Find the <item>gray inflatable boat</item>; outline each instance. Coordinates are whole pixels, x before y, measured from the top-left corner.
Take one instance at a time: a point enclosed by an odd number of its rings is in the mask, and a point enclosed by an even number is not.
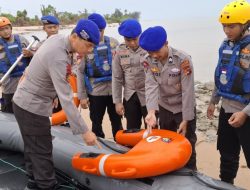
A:
[[[78,152],[93,153],[103,153],[107,154],[114,153],[119,154],[128,151],[128,148],[117,144],[113,142],[102,139],[99,139],[103,148],[99,149],[96,147],[87,146],[83,142],[81,136],[74,136],[69,128],[58,126],[54,126],[51,131],[53,136],[53,155],[55,168],[61,171],[68,176],[71,181],[83,187],[92,190],[129,190],[127,189],[136,190],[210,190],[214,189],[223,190],[237,190],[242,189],[204,175],[198,172],[193,172],[184,168],[174,172],[159,176],[148,178],[128,180],[122,180],[99,176],[89,174],[75,170],[71,165],[71,160],[73,155]],[[22,152],[23,150],[23,141],[16,121],[14,115],[8,114],[0,113],[0,149],[5,150],[3,149]]]

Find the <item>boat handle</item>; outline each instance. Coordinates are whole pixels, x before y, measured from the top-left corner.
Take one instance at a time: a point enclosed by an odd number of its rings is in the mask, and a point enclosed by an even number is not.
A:
[[[88,166],[84,165],[86,166],[83,166],[82,170],[83,170],[89,173],[96,173],[97,171],[97,169],[95,168],[88,168]]]
[[[134,168],[128,168],[124,171],[116,171],[114,168],[111,172],[112,177],[113,176],[122,177],[127,177],[134,176],[136,173],[136,169]]]

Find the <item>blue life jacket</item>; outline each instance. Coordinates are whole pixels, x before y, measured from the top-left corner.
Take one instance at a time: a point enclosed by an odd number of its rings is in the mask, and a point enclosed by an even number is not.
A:
[[[13,43],[9,43],[0,37],[0,46],[4,47],[2,48],[4,49],[0,50],[6,53],[6,56],[1,59],[0,60],[0,72],[1,74],[5,74],[21,54],[22,52],[22,47],[20,39],[18,35],[14,35],[14,41]],[[10,77],[18,77],[22,75],[30,60],[30,58],[23,58],[17,65],[10,74]]]
[[[239,41],[239,42],[235,43],[233,47],[230,45],[228,40],[225,40],[222,44],[219,50],[219,59],[218,64],[215,71],[215,84],[218,90],[217,95],[233,100],[238,101],[244,104],[248,104],[250,101],[249,99],[243,96],[250,93],[250,69],[245,69],[240,66],[240,53],[243,48],[250,44],[250,35],[249,35]]]
[[[102,82],[111,81],[112,77],[112,52],[110,44],[110,38],[106,36],[104,36],[104,43],[100,45],[95,46],[94,50],[93,51],[93,59],[87,58],[85,70],[84,81],[85,79],[85,84],[89,92],[92,92],[92,86],[90,82],[89,78],[94,78],[94,84]]]

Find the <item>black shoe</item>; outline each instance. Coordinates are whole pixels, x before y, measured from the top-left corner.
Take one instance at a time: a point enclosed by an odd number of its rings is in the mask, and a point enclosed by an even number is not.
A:
[[[57,190],[61,189],[61,185],[58,183],[57,182],[54,186],[47,188],[39,188],[35,190]],[[29,189],[28,188],[28,190],[29,190]]]
[[[28,182],[24,190],[38,190],[39,189],[37,185],[34,180],[30,179],[28,179]]]
[[[66,123],[64,123],[60,125],[66,127],[70,128],[70,126],[69,122],[64,122]]]

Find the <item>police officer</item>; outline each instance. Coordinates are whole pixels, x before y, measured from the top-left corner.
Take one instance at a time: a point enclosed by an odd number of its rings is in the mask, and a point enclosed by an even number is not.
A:
[[[179,50],[175,49],[168,45],[167,38],[167,34],[164,28],[160,26],[150,27],[141,34],[139,41],[140,46],[147,51],[149,55],[146,58],[144,65],[146,76],[145,89],[146,87],[146,102],[148,113],[145,120],[149,127],[152,127],[156,125],[156,119],[155,114],[156,110],[159,110],[159,114],[160,128],[175,131],[187,137],[192,146],[192,154],[190,159],[186,166],[192,170],[196,170],[196,156],[195,145],[197,138],[195,133],[196,127],[195,104],[194,82],[193,69],[191,58],[188,54]]]
[[[58,34],[59,30],[59,24],[60,24],[58,19],[54,16],[50,15],[46,15],[41,17],[41,21],[43,25],[43,29],[46,33],[47,36],[46,39],[42,40],[41,41],[37,43],[36,47],[32,49],[33,55],[38,49],[45,41],[47,39],[51,36],[57,34]],[[55,113],[61,110],[62,109],[61,105],[57,96],[56,96],[53,101],[53,113]]]
[[[78,93],[78,97],[81,101],[82,108],[88,108],[88,103],[89,101],[90,116],[92,123],[92,130],[96,135],[96,136],[104,138],[105,135],[102,129],[102,123],[103,117],[105,113],[106,107],[108,112],[112,127],[113,138],[118,130],[122,129],[121,118],[115,111],[115,106],[112,101],[111,82],[112,76],[112,57],[115,50],[118,44],[118,41],[114,39],[104,35],[104,31],[106,26],[106,22],[103,16],[94,12],[93,14],[89,15],[88,19],[96,23],[99,29],[100,33],[100,43],[94,47],[93,53],[86,55],[83,60],[79,66],[77,77]]]
[[[215,106],[222,98],[222,105],[220,111],[219,117],[217,147],[220,153],[220,176],[221,180],[230,183],[234,183],[234,178],[236,177],[239,166],[239,160],[240,150],[242,146],[248,168],[250,168],[250,141],[249,137],[250,131],[250,56],[250,34],[249,30],[250,22],[250,4],[246,1],[233,1],[223,8],[220,15],[219,20],[227,37],[223,42],[219,50],[219,60],[215,72],[215,83],[216,87],[213,93],[207,112],[208,118],[212,119],[214,114]]]
[[[4,112],[13,113],[12,105],[11,101],[18,84],[18,82],[23,73],[24,70],[27,66],[30,61],[31,54],[23,49],[28,46],[29,42],[23,37],[20,35],[13,35],[12,32],[12,25],[9,19],[5,17],[0,17],[0,78],[2,78],[19,56],[23,53],[24,57],[10,74],[8,78],[5,80],[1,86],[2,93],[1,106],[1,111]]]
[[[72,101],[73,95],[70,85],[67,81],[67,77],[71,74],[72,53],[76,52],[82,56],[88,53],[92,52],[94,44],[98,44],[100,35],[97,25],[89,20],[81,19],[78,22],[72,34],[68,36],[64,36],[59,34],[54,35],[47,39],[34,55],[28,69],[25,74],[25,77],[18,86],[13,98],[13,110],[19,126],[24,143],[24,153],[26,170],[29,177],[29,181],[27,185],[27,189],[55,189],[57,184],[52,157],[52,137],[50,131],[50,124],[49,117],[52,113],[52,100],[57,93],[74,134],[81,134],[83,139],[87,145],[93,145],[97,144],[96,137],[88,128]]]
[[[139,46],[139,36],[141,33],[141,25],[137,20],[133,19],[127,19],[121,23],[118,29],[119,34],[123,36],[125,43],[120,44],[117,49],[115,57],[113,62],[112,79],[112,89],[113,101],[116,106],[116,112],[120,115],[125,114],[127,121],[127,129],[131,129],[133,128],[140,129],[142,117],[145,118],[147,114],[146,104],[145,97],[145,75],[143,66],[140,62],[144,59],[142,58],[148,53]],[[124,87],[123,95],[124,99],[122,104],[122,87]]]
[[[45,41],[45,40],[51,36],[55,34],[58,34],[59,30],[59,24],[60,24],[58,19],[54,16],[50,15],[46,15],[41,17],[41,21],[43,25],[43,29],[46,33],[47,37],[43,40],[38,43],[36,47],[35,52]]]

